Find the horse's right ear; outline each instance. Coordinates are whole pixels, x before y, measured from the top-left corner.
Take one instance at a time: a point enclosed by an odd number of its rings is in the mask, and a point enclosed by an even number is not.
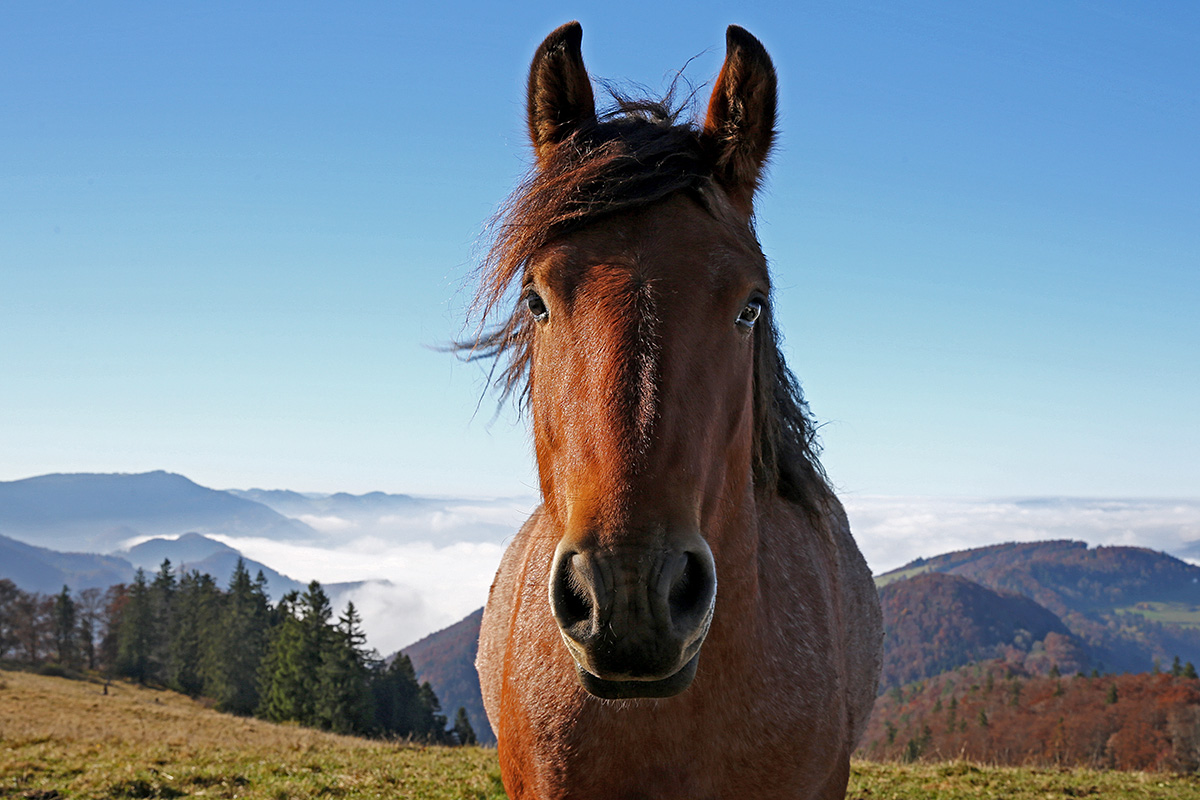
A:
[[[595,120],[596,116],[593,92],[581,55],[582,28],[578,22],[572,21],[558,28],[545,39],[536,52],[531,65],[527,93],[527,111],[530,136],[540,161],[550,148],[563,140],[581,126]]]

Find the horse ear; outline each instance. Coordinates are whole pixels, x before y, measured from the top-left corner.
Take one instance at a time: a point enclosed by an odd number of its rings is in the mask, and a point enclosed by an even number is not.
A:
[[[739,26],[729,25],[726,36],[727,54],[711,98],[703,131],[714,150],[715,176],[738,208],[748,215],[752,212],[754,196],[775,135],[777,80],[772,62],[764,47],[755,37]]]
[[[535,53],[531,66],[527,92],[527,111],[530,136],[539,159],[554,145],[560,142],[582,125],[595,120],[595,104],[591,84],[581,56],[582,27],[578,22],[573,21],[559,27],[546,38]]]

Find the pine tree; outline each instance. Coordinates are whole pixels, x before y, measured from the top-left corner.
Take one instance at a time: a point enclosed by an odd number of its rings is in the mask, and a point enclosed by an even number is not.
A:
[[[457,711],[453,726],[453,734],[456,740],[459,745],[473,745],[477,743],[476,735],[472,727],[467,713],[465,707],[460,706]]]
[[[265,579],[260,583],[252,582],[243,562],[239,557],[229,584],[229,590],[220,605],[218,621],[209,639],[209,647],[206,654],[207,674],[206,694],[215,699],[220,710],[241,714],[252,714],[259,705],[259,672],[267,649],[270,611],[265,591]]]
[[[64,667],[73,667],[77,665],[78,648],[77,643],[76,616],[76,604],[72,598],[68,587],[64,585],[61,592],[55,597],[52,617],[53,633],[56,655],[58,664]]]
[[[430,683],[425,681],[421,686],[421,698],[424,711],[423,721],[426,725],[425,736],[426,740],[432,743],[444,742],[447,738],[447,718],[440,713],[441,709],[440,703]]]
[[[260,717],[273,721],[301,721],[304,714],[304,699],[307,683],[301,662],[304,636],[302,623],[297,615],[298,595],[293,591],[282,597],[277,608],[280,622],[272,629],[270,642],[259,672],[260,701],[255,713]]]
[[[440,709],[440,704],[429,684],[419,685],[412,663],[408,656],[401,653],[396,655],[386,669],[377,667],[372,671],[371,688],[374,700],[376,730],[386,736],[417,739],[436,742],[445,738],[445,717],[437,713]]]
[[[130,587],[125,584],[115,584],[106,591],[102,600],[102,613],[99,622],[100,627],[99,634],[98,660],[102,669],[109,675],[119,672],[119,657],[122,622],[129,601]]]
[[[120,613],[120,626],[117,632],[116,671],[120,674],[134,679],[143,684],[153,675],[152,663],[154,644],[154,610],[144,571],[138,568],[134,581],[128,588],[128,593]]]
[[[315,712],[321,727],[340,733],[364,734],[372,727],[374,710],[368,679],[368,657],[361,622],[353,603],[349,603],[322,652]]]
[[[276,633],[261,672],[259,715],[276,721],[293,720],[307,726],[319,726],[321,721],[316,708],[320,670],[323,656],[333,638],[333,630],[329,623],[331,612],[329,601],[318,581],[313,581],[304,594],[297,598],[292,592],[286,612]]]
[[[206,656],[210,641],[217,633],[219,622],[217,615],[222,597],[212,577],[194,571],[180,576],[175,595],[175,620],[169,645],[170,666],[167,683],[178,691],[194,696],[206,693],[208,666]]]
[[[174,627],[177,621],[174,610],[177,581],[169,559],[164,559],[150,587],[150,593],[153,618],[150,639],[150,660],[148,677],[159,683],[167,684],[173,669],[170,652],[170,644],[175,635]]]

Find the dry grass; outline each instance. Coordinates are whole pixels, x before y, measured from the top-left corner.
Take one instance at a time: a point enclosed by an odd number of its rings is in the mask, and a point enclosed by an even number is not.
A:
[[[403,798],[407,800],[502,800],[495,752],[487,749],[427,747],[364,740],[219,714],[181,695],[115,682],[105,697],[102,685],[16,672],[0,673],[0,797],[39,800],[207,797],[282,800],[305,798]],[[1200,777],[1118,772],[987,767],[965,763],[899,765],[855,761],[847,798],[854,800],[948,800],[994,798],[1017,800],[1054,800],[1079,797],[1178,800],[1200,797]]]
[[[1068,800],[1072,798],[1135,798],[1139,800],[1189,800],[1200,797],[1200,777],[1140,772],[1099,771],[1076,768],[1040,768],[983,766],[966,762],[953,762],[937,764],[891,764],[854,761],[847,796],[850,800],[979,800],[983,798],[1002,800]]]
[[[102,685],[15,672],[2,673],[0,695],[0,796],[44,800],[59,798],[118,798],[199,796],[278,799],[320,797],[347,798],[502,798],[494,751],[476,748],[442,748],[370,741],[217,713],[181,695],[114,682],[105,697]]]

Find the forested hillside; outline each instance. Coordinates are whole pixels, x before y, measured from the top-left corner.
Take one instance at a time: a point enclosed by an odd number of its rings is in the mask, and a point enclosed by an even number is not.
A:
[[[464,712],[460,710],[451,731],[430,683],[419,684],[409,659],[401,655],[387,664],[367,644],[358,614],[351,602],[337,618],[321,585],[315,581],[303,592],[290,591],[272,606],[262,572],[253,580],[239,559],[225,591],[212,576],[189,570],[178,576],[166,560],[152,580],[140,569],[130,583],[113,585],[106,592],[92,587],[74,595],[66,585],[56,596],[27,592],[0,578],[0,660],[35,666],[58,675],[96,673],[171,688],[194,697],[208,697],[219,710],[350,734],[410,738],[439,743],[472,743],[475,737]]]
[[[1056,663],[1060,669],[1073,672],[1087,666],[1088,658],[1084,647],[1055,614],[1028,598],[1011,592],[996,592],[957,574],[929,573],[887,584],[879,591],[886,629],[881,687],[897,686],[937,674],[969,662],[1005,657],[1027,663],[1031,670],[1046,672]]]
[[[864,758],[938,761],[955,758],[995,764],[1072,766],[1193,772],[1200,768],[1200,681],[1192,664],[1174,661],[1169,671],[1118,675],[1052,673],[1042,677],[1000,661],[989,661],[955,669],[927,680],[892,689],[878,698],[859,754]]]
[[[474,666],[483,612],[482,607],[454,625],[430,635],[403,649],[400,654],[410,657],[418,679],[429,684],[448,707],[464,707],[480,742],[494,743],[495,739],[484,710],[478,676]]]
[[[1148,671],[1156,660],[1168,660],[1177,655],[1188,661],[1200,662],[1200,569],[1169,555],[1139,547],[1088,547],[1084,542],[1056,541],[995,545],[918,560],[876,578],[885,593],[906,580],[931,572],[960,575],[994,591],[1021,594],[1053,612],[1085,648],[1088,662],[1104,671]]]

